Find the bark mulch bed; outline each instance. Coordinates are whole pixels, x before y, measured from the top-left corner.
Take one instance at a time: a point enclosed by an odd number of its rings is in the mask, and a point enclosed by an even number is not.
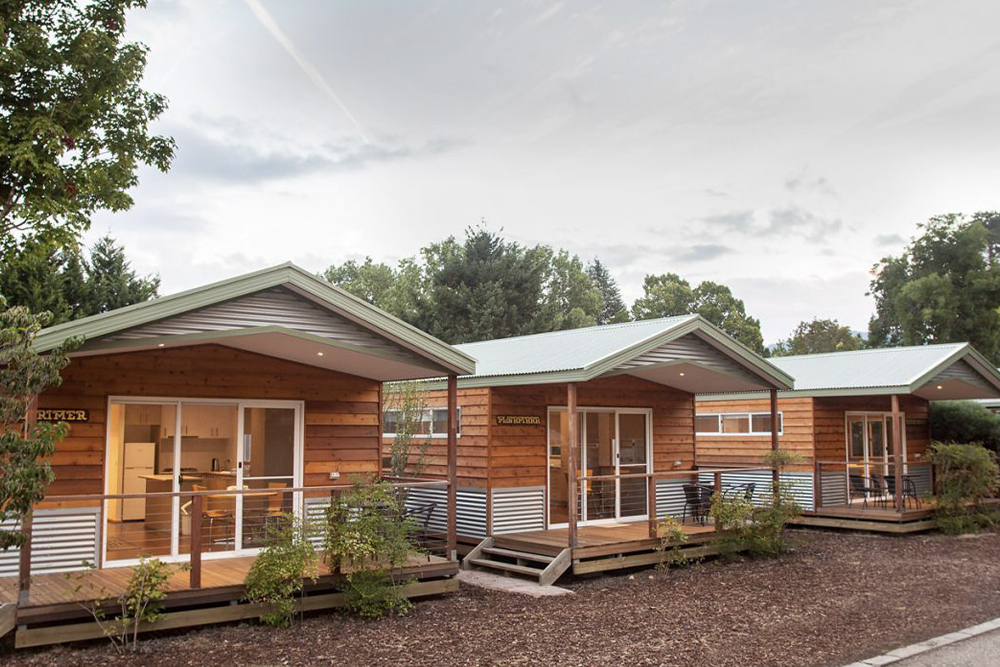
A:
[[[409,616],[368,623],[336,613],[312,616],[289,630],[276,630],[249,623],[152,636],[143,642],[137,655],[117,659],[106,642],[21,652],[0,648],[0,663],[32,665],[210,665],[218,667],[241,665],[599,665],[780,665],[784,667],[840,665],[1000,616],[1000,533],[958,538],[935,535],[902,537],[795,530],[795,551],[773,561],[710,562],[665,572],[650,570],[570,582],[575,595],[537,599],[465,587],[460,593],[420,602]]]

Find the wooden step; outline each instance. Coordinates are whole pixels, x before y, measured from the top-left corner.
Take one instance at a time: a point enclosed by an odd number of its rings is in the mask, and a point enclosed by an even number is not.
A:
[[[542,574],[543,570],[536,568],[528,567],[504,562],[485,559],[476,558],[471,560],[471,564],[482,567],[507,571],[528,576],[532,578],[536,579]]]
[[[498,547],[490,547],[482,549],[482,551],[489,554],[494,555],[525,560],[547,564],[552,562],[555,558],[550,556],[519,551],[512,550]]]

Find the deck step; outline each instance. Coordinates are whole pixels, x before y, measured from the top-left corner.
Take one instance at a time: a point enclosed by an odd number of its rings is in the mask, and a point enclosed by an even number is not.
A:
[[[492,569],[498,569],[528,576],[537,579],[543,571],[542,569],[524,566],[506,562],[487,559],[476,558],[471,560],[471,564]]]
[[[554,560],[554,557],[541,554],[530,553],[497,547],[489,547],[481,550],[487,554],[519,559],[548,564]]]

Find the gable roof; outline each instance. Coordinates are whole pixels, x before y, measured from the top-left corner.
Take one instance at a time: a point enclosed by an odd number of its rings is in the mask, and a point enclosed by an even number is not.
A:
[[[911,394],[930,399],[964,399],[1000,396],[1000,372],[967,342],[946,344],[876,349],[770,358],[774,365],[795,377],[794,390],[782,393],[786,395],[828,396],[894,394]],[[704,396],[705,401],[722,397]]]
[[[487,386],[570,382],[581,382],[603,376],[630,374],[691,391],[696,385],[723,384],[730,390],[791,387],[792,378],[697,315],[680,316],[591,327],[456,345],[458,349],[477,359],[476,373],[459,379],[462,386]]]
[[[43,352],[52,349],[69,338],[82,337],[85,343],[71,356],[108,353],[206,343],[216,343],[382,380],[437,377],[444,373],[466,374],[475,371],[475,361],[471,357],[293,264],[288,263],[44,329],[36,339],[36,348]]]

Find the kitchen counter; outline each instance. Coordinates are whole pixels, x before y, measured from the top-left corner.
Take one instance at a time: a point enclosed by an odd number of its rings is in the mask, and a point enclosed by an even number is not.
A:
[[[139,477],[148,481],[173,483],[173,475],[169,473],[165,474],[158,474],[140,475]],[[185,482],[196,482],[202,480],[202,473],[193,474],[187,473],[182,473],[181,478],[182,485]],[[149,488],[147,483],[147,492],[152,492]],[[165,489],[169,491],[170,489]]]

